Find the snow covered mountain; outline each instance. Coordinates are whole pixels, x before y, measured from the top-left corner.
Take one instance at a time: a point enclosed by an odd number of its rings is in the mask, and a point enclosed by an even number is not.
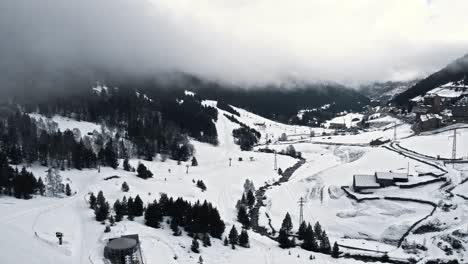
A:
[[[465,195],[468,177],[465,163],[448,164],[436,157],[450,158],[451,146],[449,136],[457,128],[459,149],[457,157],[464,157],[463,149],[468,148],[468,129],[460,124],[415,136],[409,123],[381,113],[369,120],[369,127],[352,133],[340,132],[331,129],[282,124],[233,105],[220,104],[213,100],[189,101],[198,97],[196,93],[183,91],[184,95],[167,110],[150,106],[163,100],[146,93],[125,97],[145,106],[145,111],[161,111],[161,117],[169,118],[177,110],[190,117],[183,107],[218,113],[211,120],[216,130],[217,142],[204,140],[203,133],[194,133],[173,145],[179,147],[192,145],[193,149],[188,159],[179,159],[180,148],[169,154],[158,147],[150,160],[144,147],[142,153],[130,147],[138,137],[126,136],[126,126],[107,118],[97,119],[88,111],[73,113],[61,109],[59,104],[49,104],[56,110],[28,113],[42,134],[53,133],[53,138],[72,130],[73,140],[93,147],[95,151],[105,150],[95,158],[105,161],[113,148],[118,156],[116,167],[104,163],[79,169],[64,162],[64,168],[58,171],[64,183],[70,186],[70,195],[63,194],[56,197],[33,194],[33,199],[26,200],[9,197],[6,190],[0,198],[0,223],[2,263],[108,263],[103,254],[108,239],[138,233],[141,243],[143,263],[312,263],[359,263],[371,260],[383,263],[407,263],[411,261],[446,263],[451,260],[463,261],[467,257],[468,236],[464,225],[468,211]],[[114,202],[139,196],[145,208],[164,194],[175,199],[179,197],[195,205],[206,200],[216,208],[226,227],[222,238],[228,237],[233,225],[240,231],[242,226],[237,205],[253,186],[255,202],[247,208],[250,227],[247,231],[250,247],[237,246],[235,250],[225,246],[223,240],[211,237],[211,246],[200,246],[198,254],[191,249],[194,236],[186,226],[180,226],[181,236],[173,236],[173,217],[165,215],[158,228],[149,227],[147,216],[124,217],[115,223],[109,219],[99,222],[90,206],[91,193],[97,195],[101,190],[110,206],[110,215],[117,216]],[[299,229],[300,213],[297,202],[303,198],[303,220],[313,226],[319,221],[321,227],[312,228],[320,247],[326,236],[331,246],[336,242],[339,249],[338,259],[305,245],[305,240],[295,238],[297,245],[286,249],[279,247],[278,241],[282,243],[279,235],[286,213],[290,216],[293,234]],[[353,175],[390,171],[408,175],[408,181],[358,193],[354,188]],[[46,163],[21,160],[15,166],[24,166],[38,178],[45,179],[55,149],[50,149]],[[155,175],[146,179],[139,177],[140,170],[125,169],[127,159],[129,167],[140,168],[140,163]],[[369,144],[374,140],[393,137],[396,125],[398,141],[386,143],[379,147]],[[239,143],[253,135],[257,140],[250,150],[241,150]],[[102,104],[112,105],[112,95],[102,94]],[[56,232],[64,233],[62,246],[58,244]],[[119,112],[117,120],[125,120],[125,112]],[[5,124],[18,124],[12,116]],[[129,104],[129,108],[141,114],[140,109]],[[124,182],[129,186],[128,190],[121,189]],[[1,127],[3,135],[12,135]],[[28,116],[20,119],[26,125]],[[160,140],[173,138],[161,136]],[[8,158],[15,152],[7,152]],[[107,144],[112,137],[114,143]]]
[[[417,96],[423,95],[429,91],[440,86],[450,83],[450,82],[467,84],[468,68],[468,54],[451,63],[439,71],[430,75],[426,78],[420,81],[413,86],[409,89],[399,94],[395,97],[393,101],[397,104],[401,105],[405,105],[409,100]]]

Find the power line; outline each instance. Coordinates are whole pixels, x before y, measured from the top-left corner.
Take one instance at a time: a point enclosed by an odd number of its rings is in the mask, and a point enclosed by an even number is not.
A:
[[[299,222],[299,226],[301,225],[304,220],[303,217],[303,207],[305,203],[305,201],[303,197],[301,197],[298,202],[300,209]]]

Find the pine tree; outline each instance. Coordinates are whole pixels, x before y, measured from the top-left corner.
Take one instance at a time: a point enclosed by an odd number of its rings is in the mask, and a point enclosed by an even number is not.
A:
[[[307,225],[305,221],[303,221],[300,226],[298,232],[298,238],[299,240],[303,240],[304,238],[306,233]]]
[[[65,192],[67,196],[71,196],[71,189],[69,184],[67,182],[66,187],[66,191]]]
[[[240,206],[239,210],[238,211],[237,218],[239,222],[243,225],[243,227],[248,229],[250,226],[250,219],[247,213],[245,206]]]
[[[196,237],[197,236],[195,236],[192,241],[191,250],[195,253],[200,253],[199,248],[199,243]]]
[[[135,215],[134,214],[134,202],[132,197],[129,197],[127,203],[127,219],[131,221],[133,221]]]
[[[129,191],[129,187],[127,183],[126,182],[125,180],[122,184],[121,189],[123,192],[128,192]]]
[[[329,239],[325,231],[322,231],[322,233],[320,243],[320,251],[325,254],[330,254],[331,250],[331,246],[329,240]]]
[[[125,158],[123,162],[123,169],[126,171],[132,171],[131,164],[130,166],[128,158]]]
[[[192,158],[192,163],[191,161],[192,166],[195,166],[193,167],[198,166],[198,162],[195,156]]]
[[[96,207],[97,201],[95,196],[94,193],[91,193],[89,199],[89,204],[90,208],[94,210]]]
[[[249,190],[247,194],[247,200],[249,207],[253,207],[255,203],[256,199],[255,200],[255,195],[254,195],[252,190]]]
[[[280,229],[278,239],[279,246],[282,248],[290,248],[291,246],[291,242],[288,235],[287,231],[284,229]]]
[[[293,226],[290,215],[288,214],[290,213],[287,213],[284,218],[282,224],[281,229],[285,230],[289,235],[292,230],[293,228]]]
[[[322,232],[323,231],[321,226],[319,222],[317,221],[314,226],[314,234],[315,234],[317,239],[320,241],[322,237],[321,238]]]
[[[339,247],[336,241],[333,246],[332,252],[331,255],[333,258],[338,258],[340,253],[339,252]]]
[[[123,210],[122,205],[119,200],[118,198],[114,203],[113,207],[115,214],[115,219],[118,223],[119,222],[122,220],[124,214]]]
[[[37,182],[37,189],[40,195],[44,195],[45,193],[45,186],[43,182],[41,177],[40,176]]]
[[[144,208],[143,206],[143,202],[139,196],[140,195],[137,195],[133,203],[133,215],[138,217],[143,215]]]
[[[224,246],[228,246],[229,244],[228,238],[226,237],[225,237],[223,242]]]
[[[109,212],[109,205],[106,200],[104,196],[102,191],[101,190],[98,194],[96,201],[95,212],[96,220],[99,221],[103,221],[108,218]]]
[[[243,247],[247,247],[246,248],[250,247],[249,238],[247,231],[248,230],[243,229],[240,234],[239,237],[239,245]]]
[[[202,239],[203,245],[204,247],[208,247],[211,246],[211,241],[210,236],[206,233],[204,233]]]
[[[318,247],[315,235],[312,227],[309,222],[306,230],[303,243],[302,243],[301,247],[306,250],[311,251],[317,251]]]
[[[147,169],[145,165],[141,163],[139,163],[137,170],[137,176],[141,178],[145,179],[149,178],[153,176],[153,173]]]
[[[173,232],[173,235],[176,236],[180,236],[182,233],[177,222],[176,218],[174,218],[171,220],[170,227]]]
[[[151,203],[149,203],[145,212],[145,224],[154,228],[158,228],[160,227],[160,223],[163,219],[163,216],[161,212],[160,207],[156,200]],[[138,199],[135,199],[135,203],[136,201]]]
[[[205,184],[202,180],[198,180],[196,183],[197,187],[201,189],[202,191],[206,191],[207,188]]]
[[[238,234],[237,230],[234,225],[233,225],[230,231],[229,236],[229,242],[234,250],[235,246],[236,245],[238,244]]]

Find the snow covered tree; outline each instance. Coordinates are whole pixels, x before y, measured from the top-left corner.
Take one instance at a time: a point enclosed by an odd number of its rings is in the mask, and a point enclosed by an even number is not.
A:
[[[244,183],[244,193],[246,194],[250,191],[252,191],[253,194],[255,191],[255,187],[253,183],[254,182],[248,179],[246,179]]]
[[[89,199],[89,204],[90,208],[94,210],[96,207],[96,202],[97,204],[96,197],[94,194],[95,193],[91,193]]]
[[[66,185],[65,192],[67,196],[71,196],[71,189],[69,184],[67,183]]]
[[[127,183],[126,182],[125,180],[122,184],[121,189],[123,192],[128,192],[129,191],[129,187]]]
[[[203,245],[204,247],[208,247],[211,246],[211,241],[210,236],[206,233],[204,233],[202,239]]]
[[[339,251],[339,247],[336,241],[333,246],[332,253],[331,251],[331,256],[334,258],[338,258],[340,253]]]
[[[195,236],[192,241],[191,250],[195,253],[200,253],[199,247],[199,243],[197,237]]]
[[[281,229],[285,230],[289,235],[293,228],[293,226],[292,221],[290,216],[289,213],[286,213],[285,218],[283,220],[282,224]]]
[[[238,243],[239,235],[238,237],[238,232],[234,225],[233,225],[230,231],[229,236],[229,242],[231,245],[233,249],[235,249],[235,245],[239,244]]]
[[[46,186],[47,194],[50,196],[56,197],[58,194],[63,192],[63,188],[62,179],[61,177],[58,169],[54,169],[50,168],[47,172],[46,179]]]
[[[305,236],[307,227],[307,225],[305,221],[303,221],[300,226],[298,230],[298,238],[299,240],[303,240]]]
[[[237,219],[243,226],[243,227],[248,229],[250,226],[250,219],[247,213],[245,206],[241,206],[238,211],[237,218]]]
[[[248,230],[243,229],[240,234],[239,237],[239,245],[243,247],[247,247],[246,248],[250,247],[249,238],[247,231]]]
[[[253,190],[249,190],[247,194],[247,201],[248,205],[250,208],[254,206],[255,204],[256,199],[254,193],[251,191]]]

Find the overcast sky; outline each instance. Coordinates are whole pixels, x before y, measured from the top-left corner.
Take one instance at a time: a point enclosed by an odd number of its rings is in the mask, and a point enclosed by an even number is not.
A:
[[[82,74],[97,69],[114,73],[136,75],[149,75],[163,71],[182,71],[214,79],[251,84],[259,84],[286,80],[291,78],[309,81],[329,80],[349,84],[356,84],[373,81],[402,80],[420,77],[439,69],[455,59],[468,53],[468,1],[462,0],[229,0],[0,0],[0,69],[3,73],[0,78],[7,81],[30,74],[60,74],[65,70],[69,72],[78,71]]]

